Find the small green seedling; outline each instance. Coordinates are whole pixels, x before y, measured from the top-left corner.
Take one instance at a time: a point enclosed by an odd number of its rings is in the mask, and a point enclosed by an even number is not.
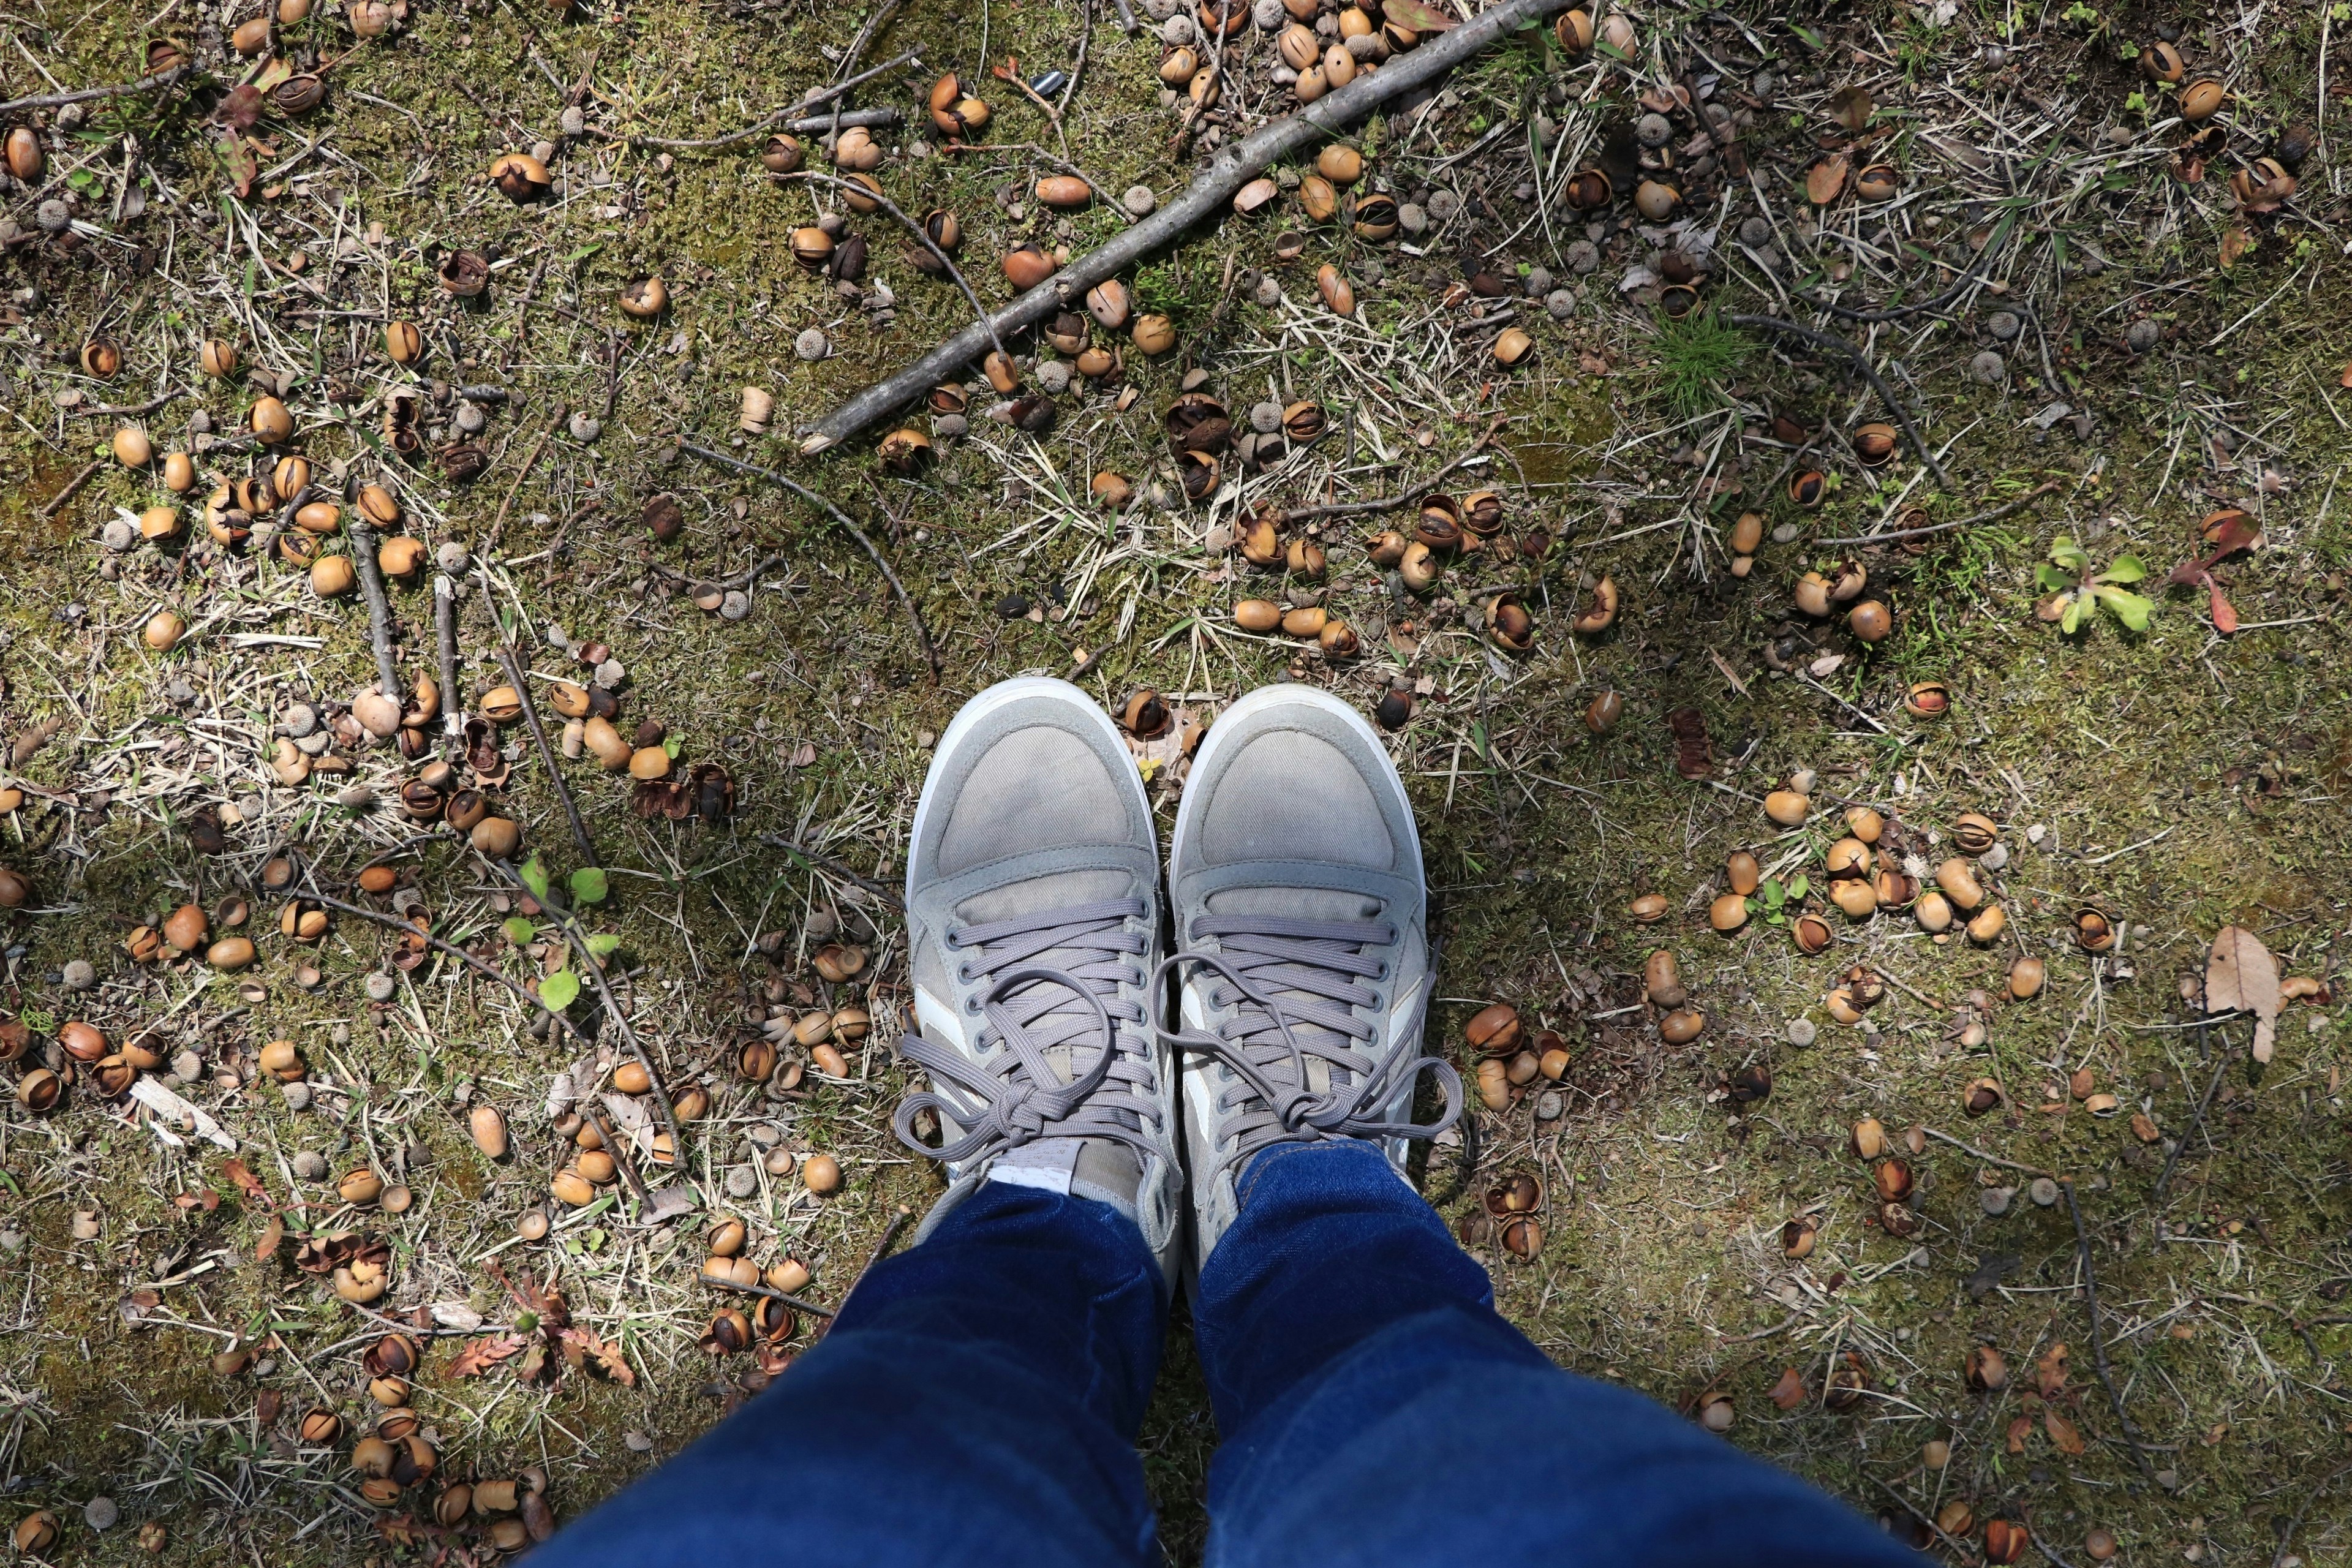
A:
[[[2052,595],[2037,605],[2036,614],[2042,621],[2058,621],[2063,633],[2071,635],[2080,630],[2100,605],[2132,631],[2147,631],[2155,603],[2124,586],[2145,580],[2147,569],[2136,556],[2126,553],[2116,556],[2104,570],[2095,570],[2087,552],[2072,538],[2061,535],[2052,544],[2049,562],[2037,567],[2037,583]]]

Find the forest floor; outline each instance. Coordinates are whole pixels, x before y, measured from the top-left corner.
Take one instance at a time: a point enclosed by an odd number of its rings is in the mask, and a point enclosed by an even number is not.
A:
[[[1428,1041],[1484,1091],[1421,1176],[1519,1325],[1561,1363],[1666,1400],[1955,1561],[2007,1560],[1984,1526],[2017,1521],[2049,1562],[2352,1562],[2352,1163],[2344,1104],[2351,737],[2348,325],[2340,5],[1629,8],[1581,52],[1530,28],[1360,128],[1360,175],[1326,193],[1311,161],[1277,171],[1268,211],[1207,223],[1126,278],[1136,314],[1167,318],[1165,353],[1081,319],[1012,342],[1027,402],[968,389],[893,417],[932,447],[895,467],[872,432],[807,459],[793,433],[971,321],[963,293],[911,264],[900,229],[761,162],[778,111],[858,71],[882,186],[908,215],[954,214],[965,276],[992,308],[1016,243],[1081,255],[1124,229],[1131,186],[1171,202],[1213,147],[1294,105],[1278,29],[1247,17],[1220,48],[1162,0],[1128,34],[1110,2],[300,4],[245,57],[249,8],[38,0],[1,17],[0,98],[30,99],[193,67],[147,91],[4,111],[14,173],[0,194],[0,731],[7,739],[0,1258],[0,1492],[34,1555],[304,1564],[511,1547],[647,1470],[783,1370],[820,1312],[753,1353],[709,1354],[713,1312],[762,1302],[698,1279],[724,1220],[764,1279],[827,1306],[940,1181],[891,1135],[907,969],[893,888],[930,746],[971,692],[1014,673],[1066,675],[1121,715],[1148,689],[1172,721],[1134,750],[1171,820],[1190,739],[1253,686],[1297,679],[1381,712],[1419,810],[1444,955]],[[436,668],[436,565],[449,579],[457,705],[478,721],[518,661],[556,758],[520,722],[480,723],[436,793],[437,721],[383,741],[362,724],[379,667],[366,605],[299,559],[384,506],[422,560],[387,603],[400,701]],[[1171,1559],[1198,1561],[1213,1426],[1181,1321],[1142,1443]],[[2274,1030],[2203,1004],[2210,947],[2227,928],[2259,938],[2288,981]],[[1416,593],[1392,559],[1434,492],[1487,527]],[[1162,418],[1187,391],[1220,399],[1235,433],[1197,498]],[[1832,874],[1858,814],[1893,906],[1849,915]],[[413,1411],[433,1473],[352,1468],[386,1409]],[[247,489],[293,452],[330,506],[319,536]],[[1243,628],[1249,599],[1344,621],[1357,650]],[[788,477],[835,503],[907,587],[904,602],[831,515],[685,443]],[[513,819],[535,896],[448,822]],[[928,110],[943,71],[992,110],[959,145]],[[2006,921],[1919,919],[1939,870]],[[1469,1021],[1501,1002],[1523,1037],[1480,1073]],[[534,1002],[583,989],[562,908],[604,963],[555,1030]],[[1932,462],[1836,345],[1751,317],[1841,335],[1881,374]],[[535,155],[551,187],[512,201],[487,174],[503,154]],[[1073,167],[1100,194],[1059,211],[1034,186]],[[268,454],[241,435],[270,396],[292,432]],[[1665,950],[1688,1002],[1656,1002],[1643,972]],[[1496,1456],[1446,1455],[1474,1508]],[[1164,88],[1187,47],[1219,94]],[[560,731],[612,695],[616,735]],[[117,462],[121,426],[143,427],[156,460]],[[616,301],[652,277],[667,300],[641,319]]]

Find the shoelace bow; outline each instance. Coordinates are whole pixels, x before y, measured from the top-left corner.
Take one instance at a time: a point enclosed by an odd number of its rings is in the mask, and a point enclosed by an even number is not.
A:
[[[1145,950],[1146,938],[1122,924],[1147,912],[1142,900],[1107,900],[982,924],[950,926],[945,937],[950,949],[973,952],[959,965],[958,979],[966,984],[990,979],[972,1011],[986,1018],[972,1056],[913,1032],[900,1037],[900,1054],[928,1073],[933,1088],[908,1096],[898,1107],[893,1124],[900,1141],[920,1154],[950,1163],[1003,1152],[1043,1137],[1087,1137],[1116,1140],[1146,1155],[1157,1150],[1159,1131],[1151,1094],[1156,1077],[1147,1053],[1121,1044],[1118,1026],[1146,1021],[1142,1005],[1118,996],[1118,985],[1138,979],[1130,961]],[[916,1138],[913,1121],[927,1108],[964,1128],[962,1136],[934,1150]],[[1048,1053],[1067,1047],[1073,1079],[1065,1084],[1048,1058]],[[1058,954],[1055,964],[1034,962],[1049,952]]]
[[[1453,1065],[1434,1057],[1395,1050],[1383,1062],[1355,1047],[1378,1038],[1379,1025],[1356,1014],[1377,1004],[1377,994],[1360,981],[1386,979],[1387,964],[1363,950],[1394,944],[1400,933],[1388,922],[1314,921],[1266,916],[1202,916],[1192,922],[1191,939],[1217,938],[1219,952],[1181,951],[1163,962],[1151,987],[1156,995],[1165,973],[1191,963],[1213,969],[1221,980],[1207,998],[1213,1010],[1235,1009],[1215,1030],[1159,1030],[1160,1038],[1179,1051],[1194,1051],[1231,1069],[1240,1081],[1220,1094],[1217,1110],[1228,1113],[1257,1100],[1234,1125],[1234,1147],[1223,1163],[1234,1165],[1269,1143],[1345,1138],[1431,1137],[1452,1124],[1463,1108],[1463,1085]],[[1425,1070],[1434,1072],[1446,1100],[1435,1121],[1389,1121],[1381,1111],[1403,1086]],[[1318,1091],[1310,1086],[1310,1060],[1325,1063],[1330,1087]]]

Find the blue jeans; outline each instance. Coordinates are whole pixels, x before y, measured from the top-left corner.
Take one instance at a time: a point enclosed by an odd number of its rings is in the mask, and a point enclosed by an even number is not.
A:
[[[1210,1472],[1208,1563],[1220,1568],[1467,1563],[1916,1566],[1916,1557],[1843,1504],[1633,1393],[1563,1373],[1495,1312],[1486,1273],[1456,1247],[1434,1213],[1364,1143],[1276,1145],[1245,1170],[1239,1215],[1203,1268],[1194,1309],[1197,1342],[1223,1444]],[[1134,1225],[1108,1205],[1026,1187],[986,1184],[927,1240],[871,1270],[825,1338],[761,1395],[672,1461],[562,1532],[533,1556],[537,1568],[644,1568],[650,1563],[723,1568],[804,1561],[829,1568],[1159,1565],[1160,1555],[1135,1442],[1168,1321],[1158,1269]]]

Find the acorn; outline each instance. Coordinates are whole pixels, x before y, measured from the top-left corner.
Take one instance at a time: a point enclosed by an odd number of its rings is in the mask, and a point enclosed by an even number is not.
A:
[[[1331,88],[1343,88],[1353,80],[1360,68],[1354,55],[1341,43],[1335,42],[1327,48],[1320,68],[1325,79]]]
[[[248,412],[248,426],[262,445],[279,445],[290,439],[293,433],[293,422],[286,405],[275,396],[262,396],[255,402]]]
[[[658,277],[649,277],[630,282],[617,295],[617,305],[624,314],[635,319],[649,319],[658,316],[667,306],[668,300],[667,287]]]
[[[1965,855],[1980,856],[1990,848],[1999,838],[1999,826],[1990,818],[1977,812],[1964,812],[1956,818],[1952,826],[1951,836],[1954,847]]]
[[[1297,195],[1299,212],[1313,223],[1327,223],[1338,214],[1339,204],[1339,194],[1333,185],[1319,174],[1310,174],[1302,179]]]
[[[1488,600],[1486,612],[1486,626],[1490,637],[1500,647],[1511,652],[1527,652],[1531,648],[1536,634],[1534,619],[1516,593],[1505,593]]]
[[[929,104],[933,123],[944,135],[961,137],[984,127],[990,117],[990,110],[982,101],[967,94],[955,72],[948,72],[937,79],[930,91]]]
[[[1352,285],[1335,265],[1327,262],[1319,268],[1317,279],[1318,291],[1328,309],[1341,317],[1352,317],[1356,307]]]
[[[1817,469],[1801,468],[1790,474],[1786,486],[1786,493],[1792,503],[1810,510],[1820,506],[1826,498],[1828,489],[1826,476]]]
[[[1201,64],[1198,55],[1190,47],[1179,47],[1171,49],[1162,59],[1157,71],[1163,85],[1172,89],[1185,88],[1199,71]],[[1304,33],[1305,29],[1294,26],[1291,30]],[[1313,35],[1306,34],[1311,42]]]
[[[1717,897],[1710,902],[1708,917],[1710,926],[1718,932],[1728,934],[1736,931],[1747,923],[1748,916],[1746,900],[1739,895],[1727,892]]]
[[[37,132],[27,126],[19,125],[10,130],[5,142],[5,160],[9,173],[26,185],[38,184],[46,166],[46,154]]]
[[[2026,1000],[2039,994],[2046,981],[2046,969],[2042,960],[2031,956],[2021,956],[2013,961],[2009,969],[2006,979],[2006,988],[2012,1000]]]
[[[1697,1009],[1685,1007],[1667,1014],[1659,1023],[1660,1037],[1667,1043],[1677,1045],[1689,1043],[1704,1032],[1706,1021],[1705,1014]]]
[[[1864,642],[1874,643],[1884,640],[1892,631],[1892,614],[1882,602],[1873,599],[1859,603],[1849,612],[1848,622],[1850,632]]]
[[[551,188],[551,175],[544,164],[530,154],[510,153],[499,157],[490,167],[488,177],[510,201],[520,204],[546,195]]]
[[[414,364],[423,356],[424,345],[420,331],[415,325],[404,321],[395,321],[386,324],[383,335],[385,354],[394,363],[404,366]]]
[[[1034,244],[1025,242],[1006,254],[1001,264],[1003,273],[1015,289],[1024,291],[1036,287],[1050,279],[1057,269],[1053,258]]]
[[[1639,184],[1635,195],[1635,207],[1642,216],[1653,222],[1662,222],[1671,216],[1681,199],[1680,192],[1674,186],[1662,181],[1645,179]]]
[[[2178,47],[2171,43],[2158,40],[2145,47],[2139,54],[2137,63],[2141,72],[2149,81],[2178,84],[2185,75],[2185,62]]]
[[[1382,242],[1393,237],[1398,226],[1398,205],[1392,198],[1384,195],[1374,195],[1361,199],[1355,205],[1353,229],[1358,237],[1373,242]]]
[[[1605,735],[1614,729],[1622,717],[1624,703],[1621,695],[1612,690],[1599,693],[1588,706],[1584,714],[1584,722],[1589,731],[1596,736]]]
[[[1172,724],[1172,715],[1156,690],[1145,687],[1132,693],[1120,711],[1120,724],[1139,740],[1151,740],[1165,734]]]
[[[1900,1158],[1889,1157],[1879,1160],[1874,1168],[1874,1184],[1881,1201],[1885,1203],[1898,1203],[1906,1201],[1913,1191],[1914,1178],[1908,1164]]]
[[[1595,36],[1593,18],[1589,12],[1580,7],[1565,11],[1556,19],[1553,29],[1555,41],[1563,53],[1572,58],[1580,57],[1591,50]]]
[[[1580,636],[1596,636],[1612,626],[1618,613],[1620,603],[1619,590],[1611,576],[1603,575],[1593,585],[1590,604],[1571,620],[1571,628]]]
[[[1245,184],[1232,198],[1232,208],[1236,215],[1246,217],[1257,215],[1271,209],[1278,198],[1280,189],[1271,177],[1261,176]]]
[[[1883,203],[1895,199],[1901,192],[1901,174],[1895,164],[1881,162],[1865,165],[1855,176],[1854,188],[1857,198],[1865,203]]]
[[[1566,189],[1566,199],[1572,210],[1593,211],[1610,206],[1614,198],[1614,186],[1608,174],[1597,167],[1580,171],[1570,177]]]
[[[896,473],[908,474],[914,473],[931,454],[933,445],[929,437],[922,431],[910,427],[902,427],[887,435],[877,446],[877,455],[886,468]]]
[[[1116,331],[1127,323],[1130,310],[1129,294],[1124,284],[1114,278],[1099,283],[1087,291],[1085,301],[1087,311],[1098,324],[1107,330]]]
[[[1926,719],[1939,719],[1948,714],[1950,704],[1948,689],[1943,681],[1929,680],[1916,683],[1910,688],[1904,704],[1906,710],[1915,717]]]
[[[2191,83],[2182,90],[2179,105],[2179,116],[2185,122],[2195,124],[2209,121],[2221,111],[2228,100],[2228,92],[2222,82],[2208,78]]]
[[[810,1155],[802,1163],[801,1173],[803,1185],[809,1192],[822,1195],[837,1190],[842,1181],[842,1173],[836,1158],[829,1154],[818,1153]]]
[[[802,167],[804,158],[804,151],[801,142],[791,135],[782,133],[769,136],[759,155],[762,165],[772,174],[786,174],[796,172]]]
[[[1092,187],[1081,177],[1064,174],[1041,177],[1035,184],[1034,193],[1039,203],[1056,208],[1072,209],[1086,206],[1092,200]]]
[[[829,259],[835,247],[834,237],[824,228],[814,226],[805,226],[793,230],[788,238],[788,247],[794,259],[804,268],[814,269],[824,267]]]
[[[142,640],[153,651],[165,652],[173,648],[185,633],[186,624],[182,616],[170,609],[158,610],[142,626]]]
[[[1989,1563],[2003,1565],[2014,1564],[2021,1559],[2031,1540],[2027,1526],[2000,1519],[1994,1519],[1986,1523],[1983,1533],[1986,1559]]]
[[[1523,362],[1533,350],[1533,339],[1524,331],[1512,325],[1497,336],[1491,352],[1496,362],[1507,368],[1515,367]]]
[[[1444,574],[1444,563],[1426,543],[1416,540],[1407,544],[1397,568],[1399,579],[1408,590],[1417,594],[1427,593]]]
[[[194,488],[196,477],[192,459],[184,452],[175,451],[166,455],[163,465],[162,479],[165,488],[177,494],[184,494]]]
[[[836,167],[849,174],[866,174],[878,167],[883,160],[883,151],[866,128],[854,126],[844,130],[835,142],[830,153],[831,160]]]
[[[1319,63],[1299,72],[1292,87],[1293,95],[1300,101],[1309,103],[1317,100],[1329,89],[1329,84]]]
[[[845,205],[853,212],[868,214],[880,210],[876,198],[883,194],[879,183],[869,174],[851,174],[844,180],[841,194]]]
[[[1374,706],[1373,716],[1380,728],[1392,732],[1401,730],[1410,721],[1414,705],[1414,695],[1410,685],[1400,686],[1392,684],[1382,694]]]

